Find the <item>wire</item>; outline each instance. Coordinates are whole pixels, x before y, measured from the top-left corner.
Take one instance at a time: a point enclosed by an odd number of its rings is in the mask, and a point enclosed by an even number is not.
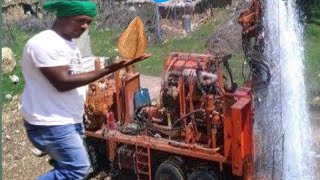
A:
[[[250,41],[251,39],[248,34],[243,34],[242,38],[243,44],[243,49],[245,54],[246,60],[248,63],[250,70],[249,74],[250,80],[252,83],[252,87],[255,92],[260,91],[266,89],[269,84],[271,77],[271,75],[269,67],[266,63],[267,62],[267,58],[260,52],[254,49]],[[248,81],[248,78],[244,76],[243,78],[247,81]],[[241,73],[244,75],[244,72]],[[244,68],[242,68],[243,72]]]

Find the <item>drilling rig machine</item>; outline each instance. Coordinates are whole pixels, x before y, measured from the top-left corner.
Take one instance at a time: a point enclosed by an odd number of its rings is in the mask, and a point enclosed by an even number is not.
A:
[[[164,60],[164,76],[162,81],[159,101],[152,104],[146,88],[140,88],[140,74],[132,68],[127,68],[125,73],[117,72],[110,76],[105,77],[89,85],[89,89],[85,109],[85,117],[86,139],[90,156],[95,171],[104,166],[111,176],[115,177],[124,170],[131,170],[135,175],[136,179],[161,180],[193,180],[202,179],[209,180],[232,179],[241,179],[248,180],[253,179],[253,121],[252,92],[252,83],[247,83],[242,87],[238,87],[232,81],[229,85],[225,81],[224,66],[227,66],[230,55],[217,57],[211,54],[202,54],[173,52]],[[251,8],[240,15],[239,22],[243,27],[243,40],[244,48],[250,67],[257,68],[256,58],[252,55],[255,43],[251,47],[252,39],[258,39],[259,24],[261,11],[259,0],[254,0]],[[96,61],[96,70],[100,67],[100,61]]]

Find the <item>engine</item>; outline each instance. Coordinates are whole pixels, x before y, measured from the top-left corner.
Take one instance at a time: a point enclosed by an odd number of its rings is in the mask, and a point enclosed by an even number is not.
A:
[[[224,95],[225,91],[223,81],[223,62],[227,57],[215,57],[211,55],[179,53],[171,53],[165,62],[164,67],[165,72],[161,86],[160,99],[160,103],[155,105],[147,105],[136,108],[135,115],[138,124],[142,124],[143,129],[147,129],[148,135],[157,137],[166,138],[176,142],[178,146],[180,141],[189,144],[197,144],[207,148],[215,148],[223,145],[223,119]]]
[[[114,79],[106,77],[99,80],[89,85],[89,89],[85,107],[86,117],[86,129],[92,131],[116,129],[124,134],[129,134],[133,135],[142,134],[149,136],[168,139],[175,145],[195,144],[201,148],[207,148],[219,150],[223,145],[223,131],[224,109],[225,94],[233,89],[224,83],[226,78],[223,74],[226,63],[230,56],[218,57],[207,54],[171,53],[164,62],[164,74],[161,86],[160,97],[159,102],[152,105],[146,89],[137,89],[130,99],[133,103],[133,107],[130,107],[125,113],[133,112],[130,114],[131,120],[122,120],[128,115],[122,116],[117,114],[125,109],[125,104],[132,104],[116,98],[127,97],[125,80],[131,78],[129,73],[129,78],[123,75]],[[121,81],[117,84],[117,79]],[[138,87],[137,84],[132,87]],[[130,75],[135,77],[137,75]]]

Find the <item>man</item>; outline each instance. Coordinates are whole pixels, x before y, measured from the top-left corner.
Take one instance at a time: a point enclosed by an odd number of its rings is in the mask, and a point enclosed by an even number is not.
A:
[[[147,57],[141,57],[134,60],[129,63],[119,62],[100,70],[86,73],[82,73],[81,56],[79,51],[72,39],[79,38],[84,31],[88,28],[96,14],[96,6],[93,2],[87,1],[51,1],[44,4],[44,9],[56,13],[57,17],[51,29],[43,31],[31,38],[27,43],[24,49],[22,61],[22,70],[25,81],[25,85],[22,96],[22,111],[28,136],[34,146],[50,155],[55,168],[51,171],[38,177],[39,180],[68,179],[74,180],[83,179],[87,175],[90,164],[87,152],[82,138],[83,134],[83,128],[82,119],[84,111],[85,89],[83,86],[96,80],[123,67],[146,58]]]

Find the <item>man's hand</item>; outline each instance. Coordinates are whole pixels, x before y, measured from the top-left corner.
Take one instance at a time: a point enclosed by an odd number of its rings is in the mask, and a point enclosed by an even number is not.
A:
[[[131,60],[124,60],[114,63],[109,66],[105,67],[108,68],[110,68],[111,72],[112,70],[113,72],[123,68],[131,65],[138,62],[148,58],[152,56],[152,54],[150,53],[146,54],[144,54],[141,56]]]
[[[131,60],[126,60],[126,63],[123,65],[128,66],[138,62],[148,58],[152,56],[152,54],[150,53],[146,54],[144,54],[141,56]]]
[[[111,73],[112,72],[116,71],[124,67],[125,61],[122,60],[122,61],[117,62],[113,63],[110,65],[105,67],[107,70],[107,68],[110,69]]]

